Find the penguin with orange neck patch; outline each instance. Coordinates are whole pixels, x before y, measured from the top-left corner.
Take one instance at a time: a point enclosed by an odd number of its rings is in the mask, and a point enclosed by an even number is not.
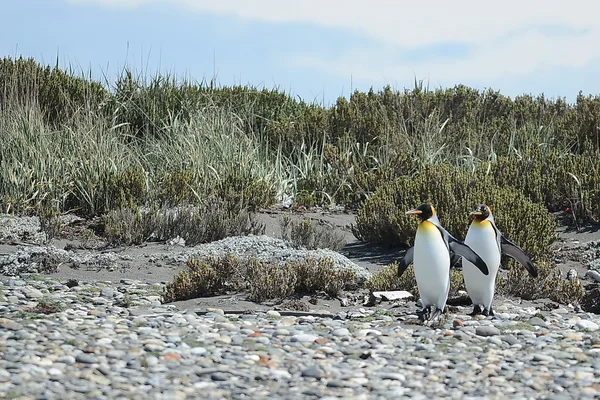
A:
[[[401,276],[410,264],[414,264],[414,271],[423,308],[418,318],[423,321],[434,320],[443,314],[446,305],[450,284],[450,253],[452,252],[469,260],[482,275],[488,275],[489,271],[485,261],[473,251],[470,247],[454,237],[441,226],[434,207],[430,204],[421,204],[420,206],[405,213],[419,216],[420,221],[417,230],[413,247],[409,248],[404,257],[399,263],[398,276]]]
[[[484,204],[479,204],[471,214],[472,221],[467,232],[464,242],[472,248],[485,262],[489,268],[489,274],[482,274],[478,267],[464,257],[462,264],[465,286],[474,306],[471,315],[482,314],[489,317],[494,315],[492,305],[495,289],[495,283],[501,260],[501,253],[507,254],[525,267],[531,276],[537,277],[538,273],[533,263],[520,247],[505,238],[496,225],[490,208]]]

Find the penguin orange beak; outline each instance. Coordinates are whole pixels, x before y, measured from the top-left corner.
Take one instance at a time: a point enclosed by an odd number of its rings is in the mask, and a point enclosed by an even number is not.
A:
[[[470,216],[478,216],[482,215],[482,212],[480,211],[474,211],[470,213]]]
[[[422,211],[421,210],[413,209],[414,210],[410,210],[405,213],[407,214],[422,214]]]

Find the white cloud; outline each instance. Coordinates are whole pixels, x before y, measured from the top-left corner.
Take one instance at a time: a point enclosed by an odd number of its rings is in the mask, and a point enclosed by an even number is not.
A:
[[[343,28],[359,30],[373,37],[410,48],[447,41],[470,43],[480,43],[503,35],[513,30],[538,24],[563,26],[576,29],[598,29],[597,17],[600,6],[586,0],[572,0],[567,8],[565,0],[552,0],[543,2],[510,0],[496,3],[469,0],[452,2],[448,1],[422,1],[372,0],[368,2],[363,0],[160,0],[68,0],[74,3],[96,3],[114,6],[138,6],[145,3],[164,3],[168,5],[178,4],[206,12],[235,15],[241,18],[271,22],[304,22],[326,27]]]
[[[202,12],[236,16],[243,19],[274,23],[305,23],[324,27],[342,29],[364,34],[374,39],[374,46],[368,49],[357,48],[349,44],[349,49],[340,57],[318,57],[313,54],[297,54],[288,60],[298,64],[323,69],[335,74],[367,80],[395,79],[399,76],[429,76],[444,80],[449,79],[456,82],[467,79],[484,81],[506,75],[524,75],[533,73],[541,68],[583,67],[591,60],[600,58],[600,24],[596,23],[600,11],[600,3],[583,0],[574,0],[568,3],[563,0],[484,2],[480,0],[448,1],[339,0],[68,0],[74,3],[97,3],[113,6],[137,6],[147,3],[163,3],[170,6],[174,4]],[[435,58],[417,62],[397,57],[402,52],[445,43],[468,45],[469,54],[459,59]],[[394,48],[392,57],[385,49]],[[561,33],[551,34],[551,30],[557,28]]]
[[[354,49],[337,58],[325,59],[308,54],[293,56],[288,62],[292,64],[322,69],[336,75],[347,76],[351,75],[356,79],[368,81],[373,80],[379,81],[406,78],[410,79],[415,75],[420,78],[431,77],[445,81],[451,80],[456,83],[468,81],[475,82],[483,82],[503,77],[507,78],[532,74],[538,71],[564,67],[573,68],[581,68],[600,56],[594,45],[600,40],[598,34],[581,34],[567,38],[551,38],[535,32],[530,32],[510,40],[494,40],[474,46],[467,56],[458,58],[432,58],[417,62],[388,59],[375,49]]]

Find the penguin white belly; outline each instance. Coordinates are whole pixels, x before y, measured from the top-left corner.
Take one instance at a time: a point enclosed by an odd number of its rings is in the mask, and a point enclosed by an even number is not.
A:
[[[446,303],[450,284],[449,276],[450,258],[448,249],[444,240],[438,228],[432,222],[424,221],[418,227],[414,245],[414,255],[413,259],[414,271],[420,296],[424,307],[431,305],[443,310]]]
[[[487,265],[489,270],[489,275],[485,275],[474,265],[463,258],[463,273],[466,289],[471,299],[475,305],[482,305],[488,309],[492,304],[495,288],[495,282],[500,263],[501,257],[495,231],[489,221],[475,222],[471,224],[468,230],[464,242],[472,248],[484,261]]]

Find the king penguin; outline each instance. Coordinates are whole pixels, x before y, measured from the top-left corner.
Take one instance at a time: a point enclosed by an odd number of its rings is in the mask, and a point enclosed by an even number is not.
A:
[[[430,204],[423,204],[412,210],[407,211],[406,214],[413,214],[418,216],[420,220],[416,234],[413,247],[409,248],[399,263],[398,276],[401,276],[410,264],[414,264],[414,271],[423,308],[418,318],[423,321],[437,319],[444,311],[450,287],[450,252],[455,253],[471,261],[479,270],[482,275],[489,275],[489,270],[483,259],[476,254],[472,249],[461,241],[455,238],[441,226],[434,207]]]
[[[484,204],[479,204],[471,214],[472,221],[468,229],[464,242],[472,248],[486,263],[489,268],[489,274],[482,274],[470,260],[464,258],[462,263],[465,286],[474,306],[471,315],[482,314],[489,317],[494,315],[492,305],[495,289],[495,283],[501,260],[502,251],[513,258],[525,267],[531,276],[537,277],[538,273],[530,258],[526,255],[522,249],[504,237],[497,227],[490,208]]]

